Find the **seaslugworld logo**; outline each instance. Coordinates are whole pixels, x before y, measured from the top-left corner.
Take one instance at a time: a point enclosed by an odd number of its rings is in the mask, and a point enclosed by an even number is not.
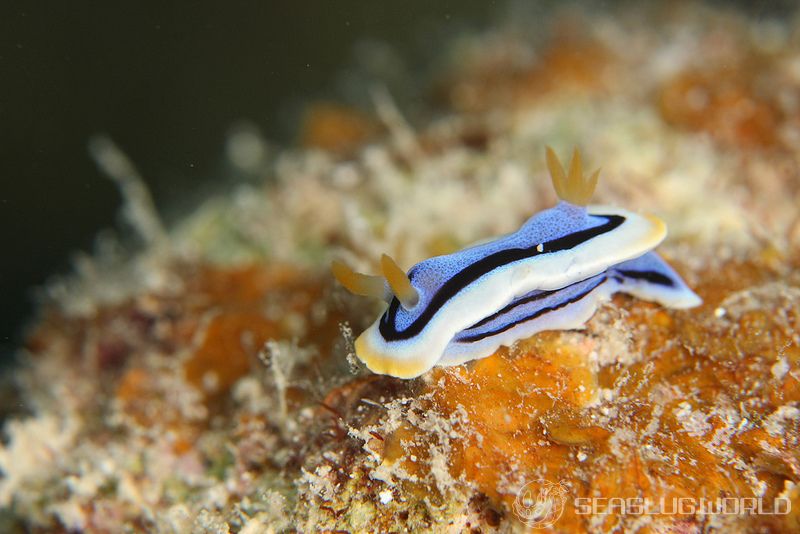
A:
[[[554,525],[562,515],[567,500],[568,492],[567,487],[559,483],[554,483],[540,479],[526,484],[520,489],[513,504],[513,509],[518,518],[530,528],[546,528]]]
[[[618,497],[577,497],[571,500],[576,515],[625,515],[632,516],[655,515],[663,516],[764,515],[787,515],[791,512],[792,503],[788,498],[780,497],[773,499],[766,499],[750,497],[729,497],[712,499],[687,497],[664,497],[657,499],[637,497],[626,498]],[[557,522],[563,513],[569,494],[568,487],[562,483],[555,483],[541,479],[526,484],[520,489],[513,504],[513,510],[517,517],[529,527],[534,529],[551,527]]]
[[[615,514],[628,515],[787,515],[791,510],[791,501],[787,498],[766,499],[745,497],[734,497],[711,499],[704,498],[682,497],[652,499],[636,497],[628,498],[621,498],[579,497],[574,499],[575,510],[577,515]]]

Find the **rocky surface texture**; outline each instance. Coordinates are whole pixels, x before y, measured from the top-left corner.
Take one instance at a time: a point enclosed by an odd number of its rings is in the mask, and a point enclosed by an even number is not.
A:
[[[546,17],[523,14],[489,32],[453,38],[427,93],[432,109],[409,121],[389,91],[376,90],[371,111],[323,102],[309,107],[300,148],[275,154],[252,129],[236,130],[229,142],[230,169],[245,178],[236,189],[210,199],[168,231],[162,227],[128,161],[105,140],[93,144],[97,160],[120,184],[128,202],[127,214],[145,244],[136,254],[103,240],[93,255],[80,258],[74,273],[50,285],[16,374],[26,410],[8,422],[0,451],[2,530],[115,532],[418,531],[521,531],[544,517],[554,532],[663,531],[787,532],[800,530],[800,177],[800,28],[797,15],[771,20],[684,4],[613,12],[558,12]],[[618,295],[580,331],[546,332],[486,359],[407,381],[369,374],[352,355],[352,336],[374,319],[381,307],[337,288],[327,267],[335,256],[366,272],[376,272],[380,254],[387,251],[404,266],[516,227],[529,216],[555,202],[544,164],[545,143],[562,153],[580,145],[588,166],[603,166],[595,201],[655,213],[669,223],[670,235],[659,249],[705,301],[700,308],[677,312]],[[786,514],[643,513],[623,508],[622,499],[673,503],[672,499],[751,498],[770,512],[776,499],[791,506]],[[528,516],[514,503],[522,487],[557,483],[558,520],[545,509]],[[574,499],[592,497],[603,506],[588,513]]]

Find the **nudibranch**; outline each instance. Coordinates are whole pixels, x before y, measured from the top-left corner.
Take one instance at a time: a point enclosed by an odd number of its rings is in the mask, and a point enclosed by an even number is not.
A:
[[[599,171],[584,177],[580,155],[575,149],[567,173],[551,148],[546,149],[546,160],[554,188],[560,200],[556,206],[534,215],[515,232],[453,253],[424,260],[405,272],[386,254],[381,259],[382,276],[372,276],[355,272],[341,262],[333,262],[332,270],[339,282],[353,293],[386,299],[389,304],[387,309],[355,342],[356,355],[374,372],[404,378],[416,377],[441,362],[447,351],[462,345],[455,339],[458,334],[471,329],[517,300],[535,291],[555,291],[552,298],[571,297],[575,291],[590,290],[591,279],[622,263],[642,256],[657,246],[666,237],[666,225],[656,217],[605,206],[587,206],[596,185]],[[567,307],[578,319],[581,311],[593,310],[615,283],[586,300]],[[649,295],[646,288],[654,285],[643,278],[628,280],[625,291]],[[506,329],[507,336],[493,337],[491,343],[510,344],[513,335],[527,335],[522,325]],[[570,328],[579,325],[566,310],[554,324],[563,324]],[[486,356],[484,349],[477,347],[471,354]],[[453,356],[452,360],[466,361],[472,359]],[[516,314],[507,316],[506,320],[517,320]],[[547,325],[545,321],[539,320],[536,325]]]
[[[614,293],[621,292],[671,308],[680,309],[690,308],[700,304],[701,300],[669,266],[653,251],[638,258],[620,263],[597,275],[557,290],[535,290],[514,300],[502,308],[455,335],[445,350],[437,365],[456,365],[491,355],[501,346],[511,346],[515,341],[532,336],[541,331],[579,329],[594,314],[599,305],[609,299]]]

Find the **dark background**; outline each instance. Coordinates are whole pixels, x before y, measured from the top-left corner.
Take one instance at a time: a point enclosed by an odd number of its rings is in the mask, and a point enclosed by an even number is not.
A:
[[[303,103],[315,98],[340,99],[348,68],[353,68],[355,50],[377,40],[398,51],[413,73],[444,34],[483,26],[497,9],[496,3],[484,0],[375,2],[350,0],[291,2],[222,2],[203,0],[194,2],[48,2],[4,3],[0,11],[0,310],[0,359],[8,361],[33,310],[32,288],[39,286],[51,275],[69,270],[69,256],[76,250],[90,250],[97,231],[117,225],[121,201],[115,186],[98,172],[87,152],[87,140],[95,133],[108,133],[135,163],[147,181],[160,212],[175,217],[194,203],[198,186],[219,180],[225,137],[232,124],[244,119],[256,124],[268,139],[286,145],[292,144]]]
[[[237,121],[250,120],[270,140],[286,146],[293,143],[303,104],[313,99],[358,99],[342,87],[366,86],[370,80],[357,78],[356,51],[385,44],[403,59],[405,76],[430,67],[444,38],[469,29],[480,29],[510,14],[506,5],[524,6],[528,16],[541,17],[556,0],[437,0],[372,1],[368,0],[248,1],[138,2],[33,1],[1,3],[0,12],[0,365],[9,360],[33,309],[32,291],[51,275],[68,271],[71,252],[90,249],[98,231],[117,225],[120,198],[115,186],[98,172],[87,153],[87,141],[94,133],[108,133],[135,163],[147,181],[161,214],[173,220],[199,203],[200,191],[225,187],[221,165],[226,134]],[[735,3],[755,17],[779,15],[796,4],[796,0],[762,0]],[[403,77],[395,65],[384,65],[384,75]],[[577,6],[604,7],[611,2],[585,1]],[[392,90],[401,91],[391,80],[385,80]]]

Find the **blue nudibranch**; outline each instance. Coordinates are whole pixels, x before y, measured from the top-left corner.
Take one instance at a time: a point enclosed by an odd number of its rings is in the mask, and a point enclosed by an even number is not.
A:
[[[579,153],[575,150],[567,174],[551,149],[546,148],[547,163],[560,203],[533,216],[515,233],[453,253],[424,260],[405,272],[386,254],[381,261],[383,277],[358,274],[340,262],[333,262],[333,273],[346,288],[357,294],[383,298],[390,303],[386,312],[355,340],[356,355],[374,372],[405,378],[417,377],[436,365],[455,365],[491,355],[497,348],[544,330],[578,328],[590,318],[600,304],[616,292],[623,292],[670,307],[686,308],[698,305],[700,300],[667,264],[651,251],[666,237],[666,225],[654,216],[644,216],[614,207],[586,206],[596,186],[599,170],[584,178]]]

